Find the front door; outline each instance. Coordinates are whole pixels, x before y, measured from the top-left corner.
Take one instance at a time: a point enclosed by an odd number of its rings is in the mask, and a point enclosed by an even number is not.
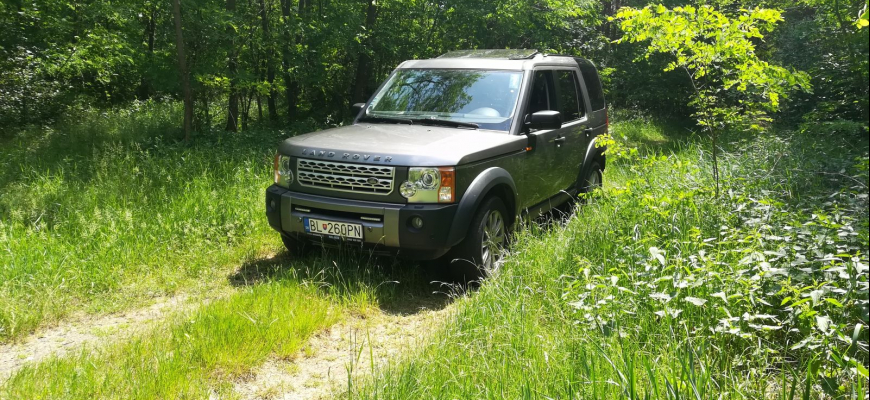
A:
[[[524,110],[526,118],[535,112],[545,110],[560,111],[563,122],[561,129],[545,130],[531,130],[528,134],[533,138],[534,148],[529,154],[525,164],[524,182],[528,185],[528,206],[539,203],[572,186],[577,178],[585,152],[586,140],[584,131],[586,127],[585,103],[580,95],[575,69],[540,69],[534,71],[529,102]]]
[[[556,189],[561,178],[559,175],[557,151],[561,150],[558,140],[561,130],[533,130],[528,132],[533,148],[527,155],[523,170],[524,189],[526,193],[524,208],[541,202],[554,195],[560,189]],[[535,112],[547,110],[555,110],[557,101],[555,76],[553,70],[535,70],[532,77],[531,90],[525,110],[525,119]]]

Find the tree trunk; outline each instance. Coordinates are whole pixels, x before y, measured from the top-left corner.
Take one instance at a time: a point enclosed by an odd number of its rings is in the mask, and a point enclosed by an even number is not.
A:
[[[367,34],[366,38],[362,43],[362,47],[359,54],[352,98],[353,103],[363,102],[367,100],[365,92],[367,88],[371,73],[371,67],[372,61],[368,52],[372,42],[371,34],[377,19],[377,7],[374,0],[367,0],[366,18],[364,28]]]
[[[146,66],[150,67],[153,61],[156,27],[156,8],[152,8],[148,15],[148,19],[145,25],[145,32],[147,43],[147,61]],[[141,78],[140,85],[138,89],[138,96],[139,100],[146,100],[150,98],[151,86],[146,76],[144,74]]]
[[[265,0],[259,0],[261,22],[264,40],[265,48],[264,60],[266,68],[266,79],[269,85],[269,94],[267,98],[268,110],[270,120],[273,121],[277,120],[277,112],[275,98],[277,94],[274,87],[275,72],[273,62],[273,45],[269,25],[268,15],[266,7]]]
[[[180,0],[173,0],[173,14],[175,29],[175,36],[178,60],[181,77],[184,107],[184,119],[183,126],[186,142],[190,141],[190,136],[192,129],[193,111],[193,102],[185,55],[181,13]]]
[[[238,52],[235,45],[235,34],[232,26],[229,23],[226,29],[228,37],[231,37],[228,61],[229,89],[229,94],[227,112],[227,118],[225,130],[234,132],[238,131],[239,95],[237,87],[237,66]],[[226,0],[226,11],[232,19],[235,14],[236,4],[236,0]]]
[[[298,85],[295,79],[292,79],[290,72],[290,48],[293,43],[290,26],[290,4],[291,0],[281,0],[282,14],[284,20],[284,26],[282,63],[283,75],[285,86],[285,92],[287,111],[286,120],[288,125],[292,123],[296,113]]]

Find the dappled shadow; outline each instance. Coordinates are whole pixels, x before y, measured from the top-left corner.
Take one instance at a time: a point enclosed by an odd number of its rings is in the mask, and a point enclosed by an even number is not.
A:
[[[446,283],[445,275],[439,271],[413,262],[390,257],[372,257],[363,251],[343,250],[318,250],[305,257],[295,257],[284,251],[272,256],[248,261],[227,278],[233,286],[251,286],[271,282],[289,280],[317,286],[325,294],[345,300],[364,298],[374,301],[384,313],[394,315],[410,315],[426,310],[440,310],[447,306],[461,293],[454,284]]]

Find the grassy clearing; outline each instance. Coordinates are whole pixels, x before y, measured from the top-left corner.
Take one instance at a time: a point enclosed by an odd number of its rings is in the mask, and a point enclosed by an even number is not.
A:
[[[83,114],[78,121],[69,121],[53,127],[34,127],[0,137],[0,324],[0,343],[26,334],[41,326],[77,311],[106,312],[122,309],[150,298],[174,294],[179,291],[208,291],[227,286],[225,276],[244,260],[277,250],[281,243],[263,221],[262,192],[271,180],[270,162],[276,143],[287,132],[210,133],[189,146],[162,138],[173,137],[179,111],[175,105],[146,103],[130,110]]]
[[[690,398],[867,398],[867,319],[868,291],[867,142],[858,135],[842,136],[823,127],[734,141],[724,161],[725,195],[713,198],[706,152],[686,136],[663,141],[671,132],[639,118],[614,125],[615,137],[625,136],[629,144],[644,144],[636,156],[610,163],[605,190],[576,212],[564,226],[544,230],[536,225],[520,233],[515,249],[500,274],[460,303],[456,316],[422,350],[380,374],[352,397],[417,399],[596,398],[667,399]]]
[[[329,251],[299,260],[286,255],[251,261],[230,277],[230,281],[239,287],[238,291],[189,313],[168,318],[162,327],[127,341],[84,350],[73,356],[56,357],[22,368],[0,387],[0,399],[82,399],[105,398],[131,399],[178,398],[206,398],[213,394],[225,398],[234,398],[233,382],[244,379],[267,358],[292,359],[306,342],[309,336],[339,321],[349,313],[369,315],[379,308],[386,312],[413,311],[416,302],[424,301],[432,306],[426,277],[420,275],[420,271],[382,262],[391,260],[361,259],[358,253],[340,251]],[[446,305],[447,296],[438,296],[438,301]]]

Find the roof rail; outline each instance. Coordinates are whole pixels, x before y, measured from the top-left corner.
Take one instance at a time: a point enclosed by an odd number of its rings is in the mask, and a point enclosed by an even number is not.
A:
[[[541,52],[535,49],[474,49],[470,50],[458,50],[450,51],[436,58],[479,58],[502,59],[515,60],[530,59],[541,53]]]

